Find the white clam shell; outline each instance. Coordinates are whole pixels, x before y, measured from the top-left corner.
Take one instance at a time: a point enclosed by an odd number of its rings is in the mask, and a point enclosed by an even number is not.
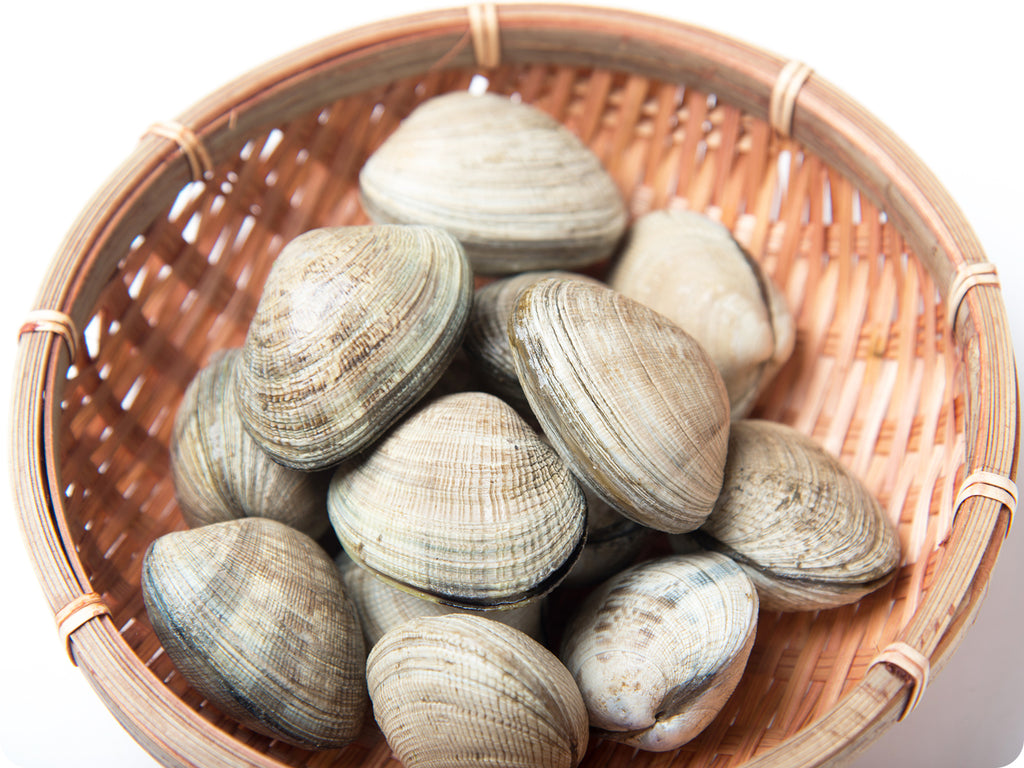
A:
[[[586,532],[586,505],[582,490],[562,461],[508,404],[487,393],[472,392],[449,395],[426,403],[395,427],[381,442],[359,459],[340,466],[331,481],[327,508],[336,533],[351,558],[381,577],[442,603],[471,608],[511,606],[538,598],[556,586],[578,557]]]
[[[445,228],[461,241],[475,272],[482,274],[504,274],[537,269],[563,269],[589,265],[609,255],[626,227],[627,212],[619,190],[598,159],[574,134],[540,109],[494,94],[475,95],[456,91],[431,98],[418,106],[368,159],[359,173],[363,205],[374,221],[425,224]]]
[[[734,557],[758,586],[762,607],[772,610],[811,610],[829,608],[854,602],[889,581],[900,564],[900,541],[894,526],[874,496],[853,473],[812,439],[785,424],[747,418],[733,423],[722,493],[711,516],[696,534],[703,545]]]
[[[506,768],[573,768],[583,757],[589,739],[586,710],[571,675],[554,655],[520,631],[479,616],[451,615],[411,620],[383,636],[370,652],[367,662],[367,681],[375,718],[397,758],[407,768],[477,768],[481,766],[502,766]]]
[[[793,322],[783,297],[723,225],[702,214],[693,211],[663,210],[645,214],[633,223],[621,255],[609,279],[610,286],[667,316],[697,339],[708,352],[721,373],[729,394],[732,417],[737,419],[750,411],[759,392],[793,351],[795,340]]]
[[[164,535],[153,542],[143,558],[141,581],[147,612],[166,653],[187,681],[220,710],[260,733],[306,748],[343,747],[358,734],[368,702],[364,681],[365,645],[354,605],[348,600],[335,564],[309,537],[281,523],[263,518],[243,518]]]
[[[707,354],[690,335],[655,311],[607,287],[580,281],[547,279],[521,292],[508,328],[517,372],[530,404],[549,440],[577,477],[622,514],[643,525],[673,534],[696,529],[711,511],[721,487],[729,427],[729,404],[721,378]]]
[[[234,388],[230,384],[241,353],[238,349],[218,351],[189,384],[177,412],[170,444],[170,463],[177,499],[186,523],[191,527],[243,517],[266,517],[288,524],[315,539],[329,528],[326,503],[328,477],[323,473],[309,473],[286,467],[272,460],[245,430],[237,411]]]
[[[461,247],[448,233],[429,227],[355,226],[314,229],[295,238],[280,252],[269,275],[247,335],[235,381],[240,414],[248,431],[276,461],[302,470],[329,467],[373,442],[434,385],[461,344],[472,298],[472,276]]]
[[[692,739],[713,720],[737,685],[745,667],[755,635],[759,599],[753,584],[732,560],[716,553],[670,556],[637,565],[607,580],[589,597],[566,632],[560,657],[579,684],[593,726],[607,736],[652,752],[673,750]]]

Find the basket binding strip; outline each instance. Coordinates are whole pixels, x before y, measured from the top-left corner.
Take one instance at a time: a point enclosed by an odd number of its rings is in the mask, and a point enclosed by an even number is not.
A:
[[[899,521],[908,559],[897,580],[861,605],[817,615],[769,615],[756,650],[748,688],[696,742],[677,753],[673,765],[820,765],[841,759],[890,725],[922,689],[885,664],[871,664],[876,648],[901,641],[939,669],[973,619],[1008,523],[1010,506],[983,493],[954,509],[955,479],[962,467],[981,467],[1001,478],[1015,476],[1017,431],[1015,369],[999,290],[963,291],[948,327],[944,322],[958,273],[987,261],[959,211],[919,161],[869,115],[820,78],[784,78],[785,60],[687,25],[600,9],[496,5],[491,26],[473,31],[470,9],[441,10],[345,33],[278,60],[205,100],[178,119],[210,159],[198,166],[151,133],[82,213],[53,264],[37,302],[95,330],[99,342],[72,355],[76,376],[69,381],[45,333],[24,333],[19,344],[13,456],[29,470],[14,480],[18,504],[42,584],[55,612],[85,593],[101,593],[112,621],[87,621],[75,631],[75,660],[119,720],[157,758],[172,765],[253,765],[390,764],[390,755],[371,729],[342,754],[311,755],[249,733],[207,706],[174,673],[149,630],[138,592],[138,557],[149,540],[180,523],[167,477],[165,447],[176,398],[214,347],[239,343],[270,257],[292,233],[320,222],[360,222],[364,219],[348,181],[364,155],[419,101],[439,91],[465,88],[475,73],[488,77],[491,91],[519,93],[571,127],[605,160],[636,211],[675,205],[706,210],[731,226],[799,308],[798,354],[758,408],[815,435],[870,481]],[[651,759],[609,743],[594,744],[585,764],[640,765]],[[791,129],[771,118],[771,94],[790,91]],[[470,44],[489,35],[501,42],[494,66]],[[212,339],[198,354],[186,341]]]

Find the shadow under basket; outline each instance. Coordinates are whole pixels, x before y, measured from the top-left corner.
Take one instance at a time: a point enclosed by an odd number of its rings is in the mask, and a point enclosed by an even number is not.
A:
[[[898,526],[904,558],[896,579],[855,605],[828,611],[761,615],[754,649],[741,684],[716,720],[697,738],[671,755],[653,755],[594,737],[583,762],[589,766],[816,766],[847,759],[898,719],[956,647],[977,612],[1014,508],[1018,433],[1016,369],[999,282],[962,213],[914,154],[864,110],[807,68],[700,28],[625,12],[584,7],[489,5],[424,13],[345,32],[274,61],[213,94],[173,122],[155,126],[84,210],[54,260],[20,338],[13,401],[13,484],[30,554],[74,660],[112,713],[144,748],[166,765],[352,766],[398,764],[370,719],[356,742],[337,752],[306,752],[251,732],[218,712],[183,681],[161,649],[144,609],[139,582],[142,553],[155,537],[183,527],[168,466],[168,443],[176,407],[188,383],[215,350],[241,344],[272,260],[288,240],[314,226],[366,223],[356,180],[364,160],[416,105],[439,92],[485,88],[535,105],[568,126],[604,161],[635,215],[668,206],[700,210],[728,225],[789,300],[798,327],[795,352],[753,414],[790,424],[817,439],[865,481]]]

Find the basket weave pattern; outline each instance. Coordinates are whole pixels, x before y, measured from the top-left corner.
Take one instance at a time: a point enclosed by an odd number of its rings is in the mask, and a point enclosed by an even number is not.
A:
[[[56,529],[80,562],[79,579],[103,597],[115,632],[169,693],[170,707],[191,709],[215,728],[203,736],[250,747],[268,765],[397,765],[371,722],[346,750],[313,754],[254,734],[219,713],[185,683],[162,652],[144,610],[139,583],[141,556],[153,538],[184,526],[174,500],[167,450],[174,414],[185,387],[214,350],[240,345],[274,257],[291,238],[314,226],[366,223],[358,197],[357,173],[367,157],[412,109],[430,96],[487,82],[487,89],[539,106],[571,129],[603,159],[636,216],[657,208],[682,207],[705,212],[727,224],[788,298],[797,324],[796,352],[759,403],[754,415],[788,423],[819,440],[866,481],[898,526],[905,560],[896,580],[852,606],[817,613],[761,614],[754,650],[739,688],[711,727],[672,756],[650,756],[610,742],[593,742],[584,765],[726,766],[807,763],[797,748],[783,756],[779,749],[856,690],[882,648],[909,633],[943,566],[953,526],[952,506],[972,446],[965,425],[979,363],[955,343],[946,321],[947,273],[936,279],[905,239],[904,229],[836,165],[769,126],[763,110],[744,108],[688,81],[660,79],[623,68],[548,62],[513,62],[483,71],[458,56],[433,56],[437,66],[360,89],[237,136],[230,151],[219,151],[205,178],[176,186],[133,231],[124,231],[115,269],[90,288],[84,339],[67,374],[55,420],[57,462],[49,477]],[[991,517],[969,566],[982,575],[929,646],[939,666],[972,614],[999,544],[988,545]],[[885,711],[891,721],[905,679],[890,668]],[[188,763],[171,748],[154,750],[167,763]],[[842,753],[848,742],[834,737],[833,752]],[[185,161],[172,151],[179,172]]]

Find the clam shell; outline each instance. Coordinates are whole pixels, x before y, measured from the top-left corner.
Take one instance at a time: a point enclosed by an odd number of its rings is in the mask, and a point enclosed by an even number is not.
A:
[[[696,529],[708,516],[720,491],[729,427],[729,405],[722,379],[705,352],[691,336],[658,313],[608,288],[580,281],[546,279],[521,293],[508,328],[517,372],[532,409],[553,446],[577,477],[623,515],[641,524],[673,534]]]
[[[792,352],[795,340],[793,323],[784,299],[755,261],[736,241],[727,227],[694,211],[664,210],[651,212],[637,219],[630,228],[625,247],[609,279],[610,286],[667,316],[697,339],[713,359],[727,386],[733,419],[747,415],[765,384]]]
[[[763,607],[772,610],[811,610],[851,603],[888,582],[900,563],[900,545],[897,531],[876,499],[857,477],[813,440],[787,425],[761,420],[741,420],[733,423],[722,493],[711,516],[697,534],[702,544],[734,557],[757,585]]]
[[[359,175],[363,206],[375,222],[429,224],[447,230],[461,241],[475,272],[482,274],[503,274],[540,269],[567,269],[593,263],[609,256],[625,228],[628,214],[617,186],[596,157],[574,134],[541,110],[495,94],[472,95],[465,91],[436,96],[419,105],[366,161]]]
[[[692,739],[714,719],[739,682],[754,640],[758,608],[757,590],[740,568],[728,558],[715,553],[671,556],[639,564],[606,581],[589,597],[567,631],[560,656],[581,689],[591,724],[606,736],[648,751],[672,750]]]
[[[291,241],[276,259],[249,328],[235,380],[240,414],[247,429],[257,442],[280,463],[300,469],[326,468],[373,442],[435,384],[461,343],[472,297],[472,276],[460,245],[449,234],[430,227],[358,226],[310,230]]]
[[[586,543],[579,558],[562,583],[564,586],[577,587],[589,585],[603,580],[632,564],[650,538],[651,530],[623,516],[590,490],[584,487],[588,510]]]
[[[364,679],[365,646],[354,605],[347,599],[335,563],[308,537],[279,522],[260,518],[244,518],[165,535],[152,542],[143,559],[141,581],[147,612],[164,650],[186,680],[219,709],[259,733],[307,748],[341,747],[355,737],[361,726],[367,703]]]
[[[388,583],[353,562],[342,568],[342,575],[348,594],[355,603],[368,647],[372,647],[388,631],[414,618],[465,612],[464,610],[429,600]],[[518,629],[539,642],[542,637],[542,612],[543,600],[535,600],[514,609],[482,611],[479,615]]]
[[[553,654],[518,630],[478,616],[452,615],[411,620],[386,634],[372,649],[367,660],[367,680],[375,718],[395,755],[405,768],[477,768],[484,765],[511,768],[571,768],[581,761],[588,743],[587,713],[571,675]]]
[[[328,476],[323,473],[308,473],[288,468],[272,460],[246,432],[237,411],[234,388],[230,383],[241,353],[237,348],[216,352],[188,386],[177,412],[170,442],[170,465],[177,499],[186,523],[191,527],[243,517],[266,517],[288,524],[315,539],[329,528],[326,503]]]
[[[475,608],[515,605],[543,595],[559,582],[580,554],[586,530],[586,505],[582,491],[561,460],[508,404],[491,395],[476,392],[454,394],[426,403],[398,425],[366,456],[337,468],[328,493],[328,512],[339,539],[354,561],[402,587],[455,606]]]
[[[526,406],[527,402],[516,372],[508,332],[508,321],[521,291],[547,278],[577,279],[597,283],[593,278],[577,273],[554,270],[528,272],[495,280],[476,290],[464,342],[464,348],[471,360],[475,361],[489,391],[518,407]]]

